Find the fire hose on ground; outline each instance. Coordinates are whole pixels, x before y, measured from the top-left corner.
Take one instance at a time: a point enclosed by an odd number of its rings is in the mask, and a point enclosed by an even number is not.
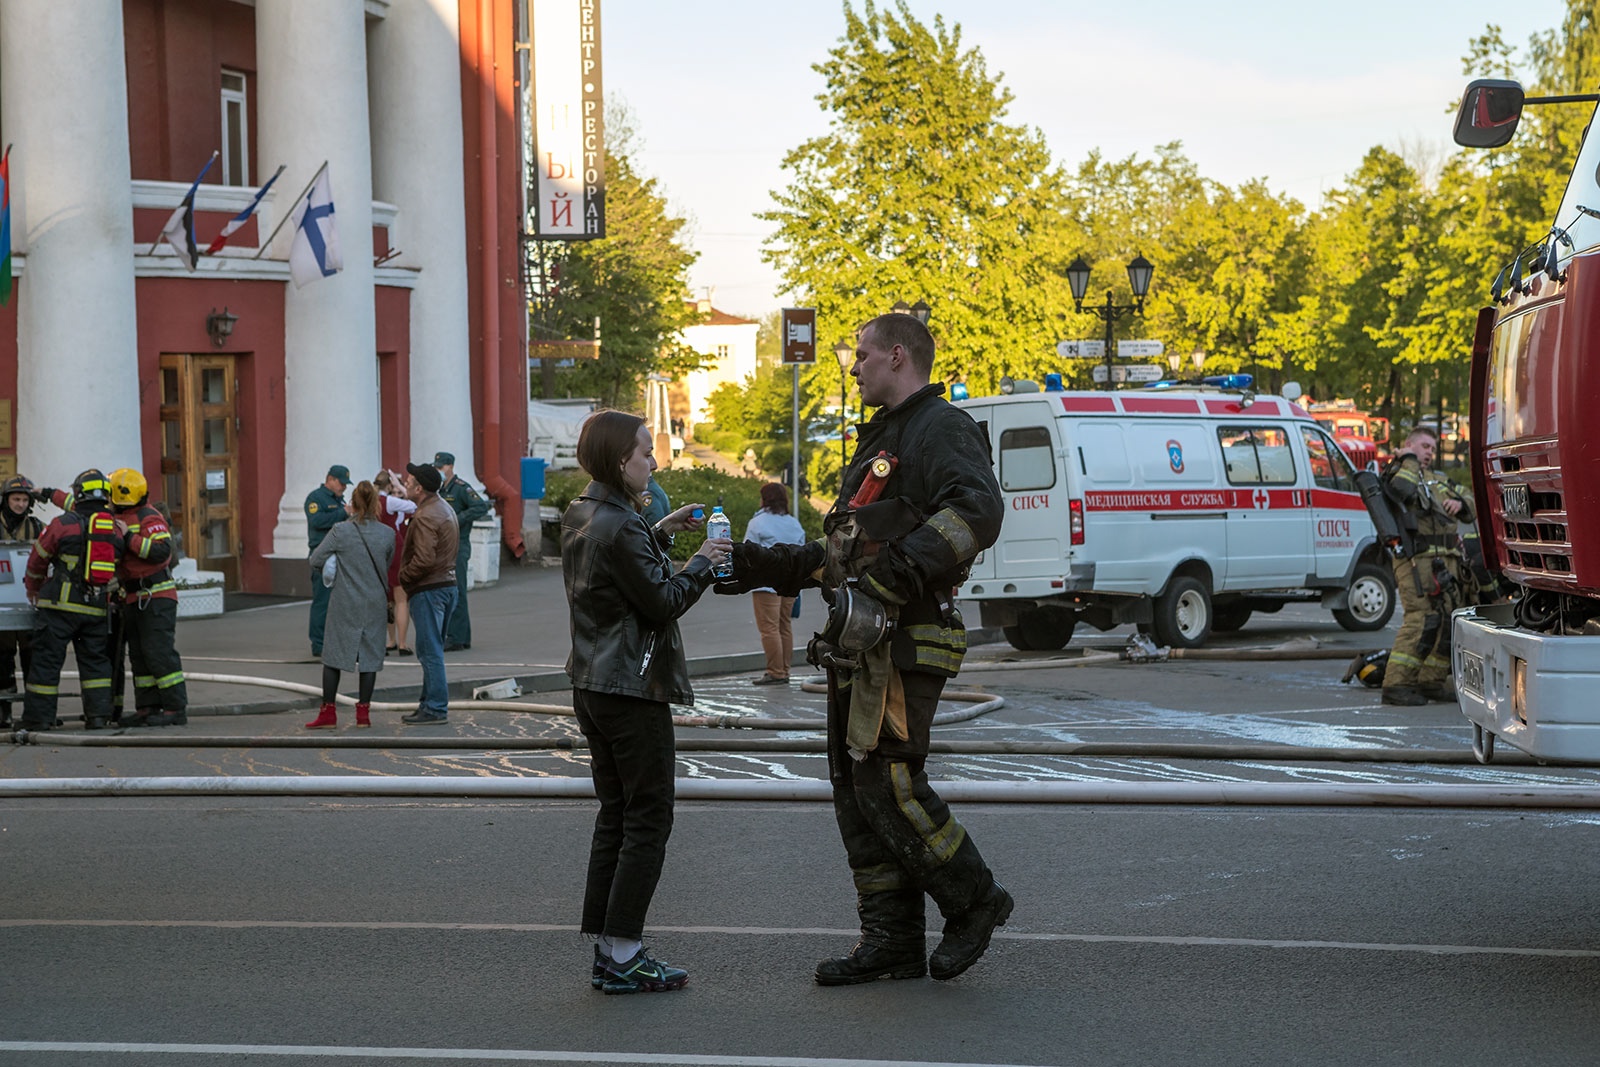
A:
[[[1218,782],[979,782],[943,781],[937,784],[943,798],[956,803],[1215,805],[1242,806],[1433,807],[1517,809],[1600,809],[1600,790],[1559,786]],[[449,776],[329,776],[78,778],[0,780],[0,797],[248,796],[429,797],[500,799],[592,799],[593,783],[581,778]],[[678,779],[675,793],[680,800],[718,800],[828,802],[832,788],[827,781]]]

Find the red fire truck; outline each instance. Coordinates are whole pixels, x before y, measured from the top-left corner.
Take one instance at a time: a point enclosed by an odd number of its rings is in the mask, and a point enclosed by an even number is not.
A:
[[[1600,435],[1593,430],[1600,374],[1600,137],[1586,137],[1548,236],[1510,262],[1492,284],[1492,304],[1479,312],[1472,353],[1470,441],[1479,525],[1487,564],[1518,588],[1514,600],[1465,610],[1454,616],[1453,671],[1461,707],[1474,728],[1474,750],[1484,763],[1492,758],[1496,737],[1539,758],[1600,761],[1600,546]],[[1600,96],[1528,98],[1516,82],[1480,79],[1467,86],[1454,137],[1463,146],[1490,148],[1509,142],[1525,105],[1600,100]]]
[[[1333,435],[1336,442],[1358,470],[1367,469],[1371,463],[1383,463],[1388,457],[1386,446],[1390,431],[1388,420],[1362,412],[1353,399],[1337,399],[1329,401],[1308,403],[1307,411]]]

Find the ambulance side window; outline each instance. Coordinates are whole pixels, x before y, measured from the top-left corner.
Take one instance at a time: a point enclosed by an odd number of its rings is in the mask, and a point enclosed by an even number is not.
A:
[[[1322,432],[1303,425],[1301,430],[1305,443],[1314,483],[1320,488],[1351,492],[1357,491],[1353,481],[1353,469],[1343,451]]]
[[[1221,426],[1218,431],[1228,482],[1233,485],[1293,485],[1297,479],[1288,435],[1281,428],[1268,426]]]
[[[1027,427],[1003,430],[1001,434],[999,456],[999,478],[1002,490],[1009,492],[1048,489],[1054,486],[1056,478],[1054,449],[1048,429],[1044,427]]]

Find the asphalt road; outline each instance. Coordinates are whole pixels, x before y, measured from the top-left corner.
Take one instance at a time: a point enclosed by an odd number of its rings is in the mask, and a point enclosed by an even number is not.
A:
[[[960,805],[957,812],[1019,904],[984,960],[955,982],[906,981],[824,990],[809,980],[814,960],[851,944],[854,898],[829,809],[820,803],[680,802],[667,867],[650,916],[654,949],[694,976],[682,993],[607,998],[588,987],[589,948],[576,929],[592,802],[141,797],[0,799],[0,1065],[476,1062],[779,1065],[910,1064],[1564,1064],[1596,1061],[1600,918],[1593,906],[1600,813],[1409,808]],[[1006,697],[1003,709],[938,731],[940,739],[1076,742],[1110,740],[1465,750],[1467,725],[1454,708],[1384,709],[1372,691],[1340,684],[1337,660],[1024,667],[960,679]],[[581,751],[484,751],[479,737],[573,737],[570,720],[457,707],[436,751],[384,747],[402,729],[385,713],[362,749],[25,746],[0,750],[0,773],[11,778],[193,774],[585,775]],[[1590,768],[1151,758],[1135,760],[995,753],[934,758],[935,779],[1028,780],[1600,783]],[[817,716],[820,696],[749,688],[747,675],[697,679],[701,713]],[[683,777],[819,777],[823,761],[815,753],[681,752]],[[1235,643],[1265,643],[1309,632],[1354,648],[1384,644],[1384,635],[1346,636],[1307,607],[1253,622]],[[207,734],[295,736],[302,713],[205,719]],[[991,647],[975,660],[1003,661],[1007,650]]]

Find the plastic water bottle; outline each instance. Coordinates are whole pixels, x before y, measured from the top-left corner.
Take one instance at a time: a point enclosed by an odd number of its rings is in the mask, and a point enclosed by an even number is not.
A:
[[[714,507],[710,516],[706,521],[706,539],[731,538],[731,522],[724,513],[720,505]],[[713,576],[718,579],[724,579],[732,577],[732,563],[730,559],[714,568]]]

